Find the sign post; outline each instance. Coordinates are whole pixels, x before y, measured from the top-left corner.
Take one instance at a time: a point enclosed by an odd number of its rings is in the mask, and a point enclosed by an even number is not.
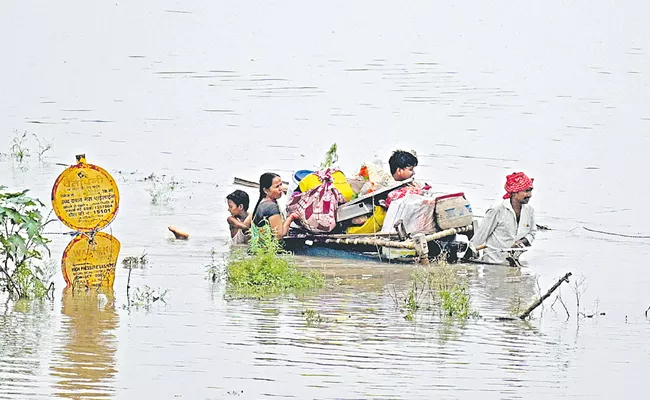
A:
[[[99,231],[109,225],[116,216],[119,206],[119,192],[115,181],[108,172],[98,166],[86,163],[85,155],[77,155],[77,163],[63,171],[55,181],[52,191],[52,201],[54,212],[62,223],[79,233],[68,245],[63,254],[62,261],[62,272],[68,286],[105,287],[113,287],[115,268],[120,249],[120,242],[111,235]]]

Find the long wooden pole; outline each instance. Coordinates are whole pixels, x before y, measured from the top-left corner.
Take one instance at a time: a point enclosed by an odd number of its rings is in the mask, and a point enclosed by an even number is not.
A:
[[[563,282],[569,282],[569,277],[573,274],[570,272],[568,272],[553,285],[547,292],[547,293],[542,296],[533,303],[524,313],[519,316],[520,319],[524,319],[528,317],[532,311],[540,305],[541,305],[543,301],[547,299]]]
[[[325,235],[321,235],[311,238],[305,238],[307,239],[332,244],[361,245],[383,246],[384,247],[408,249],[415,249],[416,247],[413,240],[399,241],[392,240],[369,236],[354,238],[330,238]],[[439,239],[459,233],[464,233],[474,228],[470,225],[465,227],[448,229],[443,231],[428,235],[425,237],[427,242]]]

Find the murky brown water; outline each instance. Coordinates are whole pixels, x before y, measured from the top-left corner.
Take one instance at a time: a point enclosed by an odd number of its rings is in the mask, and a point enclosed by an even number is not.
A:
[[[650,196],[646,175],[650,125],[648,4],[596,2],[521,4],[505,2],[465,5],[416,2],[407,6],[361,2],[232,4],[217,2],[55,3],[26,1],[6,3],[0,16],[0,88],[0,153],[7,153],[15,129],[55,141],[44,164],[36,162],[36,143],[26,166],[1,158],[0,183],[14,189],[31,188],[33,194],[47,201],[55,177],[81,152],[116,176],[122,195],[120,213],[109,229],[122,243],[121,258],[147,252],[151,265],[133,272],[132,284],[170,289],[166,304],[126,311],[126,273],[119,268],[113,292],[103,299],[65,294],[60,274],[54,303],[0,306],[0,398],[266,398],[592,398],[647,398],[650,321],[643,316],[650,303],[650,274],[645,266],[650,240],[609,236],[586,231],[583,227],[630,234],[650,234],[644,202]],[[522,169],[537,179],[534,200],[539,221],[554,230],[542,232],[521,273],[501,267],[467,268],[474,304],[486,319],[450,325],[423,311],[410,323],[394,306],[390,293],[403,287],[412,267],[300,257],[301,265],[318,268],[343,280],[311,296],[261,301],[226,300],[221,286],[209,283],[205,268],[214,247],[219,260],[227,250],[225,197],[235,176],[254,180],[262,171],[273,170],[288,178],[292,170],[312,167],[336,140],[343,170],[354,170],[363,159],[387,158],[393,148],[417,149],[421,160],[417,176],[443,191],[464,191],[480,214],[500,195],[505,174]],[[604,311],[607,315],[576,321],[573,293],[567,286],[562,291],[572,317],[549,304],[529,322],[495,322],[521,299],[526,302],[537,293],[536,276],[544,291],[567,271],[587,278],[588,287],[580,303],[585,312]],[[183,184],[168,206],[151,206],[144,177],[152,173],[172,175]],[[179,224],[193,235],[188,242],[170,241],[166,226]],[[52,234],[52,258],[58,258],[70,237]],[[327,318],[325,323],[308,325],[302,312],[309,307]]]

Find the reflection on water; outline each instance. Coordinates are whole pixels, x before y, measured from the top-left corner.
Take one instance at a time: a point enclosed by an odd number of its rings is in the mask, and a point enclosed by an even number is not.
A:
[[[0,398],[13,397],[19,398],[31,393],[38,393],[43,366],[48,363],[44,356],[47,352],[48,344],[53,326],[51,304],[47,302],[39,302],[19,301],[12,307],[6,307],[3,300],[3,312],[0,316]]]
[[[50,374],[56,379],[55,388],[57,396],[73,398],[110,397],[114,390],[114,380],[116,372],[116,362],[117,340],[115,332],[119,319],[115,309],[113,290],[98,294],[91,290],[87,293],[80,291],[75,294],[70,287],[63,290],[61,327],[58,334],[61,338],[61,344],[59,348],[55,349]]]

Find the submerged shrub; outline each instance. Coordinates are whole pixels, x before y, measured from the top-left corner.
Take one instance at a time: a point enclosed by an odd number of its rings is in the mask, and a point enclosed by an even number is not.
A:
[[[19,162],[23,162],[26,158],[30,156],[30,152],[26,145],[27,136],[27,132],[19,133],[18,131],[14,131],[14,136],[10,150],[11,155],[15,160]]]
[[[401,299],[395,290],[393,296],[396,306],[400,307],[405,314],[404,319],[411,321],[419,310],[437,310],[442,317],[461,320],[479,317],[478,312],[471,307],[471,297],[466,281],[458,276],[454,268],[440,261],[432,266],[420,268],[414,271],[411,277],[411,288]]]
[[[144,179],[144,181],[148,181],[151,185],[148,191],[151,198],[151,204],[156,205],[166,205],[172,200],[174,191],[180,186],[179,182],[175,181],[173,177],[169,178],[165,175],[158,176],[153,173]]]
[[[467,319],[471,317],[478,317],[478,313],[471,308],[470,294],[466,286],[461,284],[456,284],[449,290],[445,290],[440,292],[441,305],[440,306],[442,314],[447,317],[453,317],[461,319]]]
[[[269,225],[262,228],[252,227],[249,253],[237,252],[233,253],[226,269],[228,290],[244,297],[261,297],[284,292],[315,289],[324,286],[323,275],[315,271],[302,272],[297,270],[292,254],[284,251]]]
[[[50,241],[42,235],[42,229],[47,223],[41,212],[44,207],[43,203],[26,195],[27,191],[13,193],[5,191],[6,187],[0,186],[0,290],[8,292],[10,297],[31,299],[47,297],[53,289],[53,285],[48,284],[52,276],[51,265],[43,264],[43,256],[45,252],[49,253],[47,245]]]

